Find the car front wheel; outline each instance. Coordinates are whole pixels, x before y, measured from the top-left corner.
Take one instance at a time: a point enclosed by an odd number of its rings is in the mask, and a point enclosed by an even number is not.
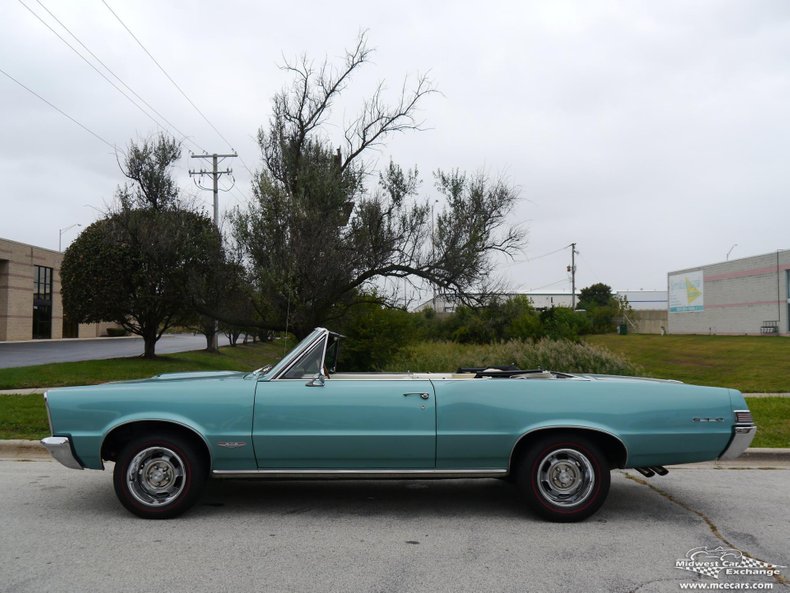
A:
[[[517,476],[519,485],[530,507],[537,513],[547,519],[558,522],[571,522],[583,520],[595,513],[605,501],[610,485],[610,471],[605,457],[597,446],[581,436],[568,434],[549,436],[533,444],[522,460]]]
[[[125,445],[116,462],[113,478],[116,495],[125,508],[141,517],[151,519],[166,519],[176,517],[193,506],[199,496],[207,474],[205,464],[192,443],[175,435],[162,434],[136,438]]]

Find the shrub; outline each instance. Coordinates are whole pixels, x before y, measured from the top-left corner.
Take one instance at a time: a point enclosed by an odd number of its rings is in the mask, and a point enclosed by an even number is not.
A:
[[[422,342],[408,346],[398,353],[386,367],[389,371],[442,372],[453,371],[460,367],[482,367],[512,364],[522,369],[533,369],[540,368],[575,373],[593,373],[623,375],[637,375],[641,370],[626,359],[603,348],[585,343],[579,343],[568,340],[541,339],[537,341],[515,340],[484,345],[476,344],[462,344],[451,342]]]
[[[401,309],[386,308],[371,300],[351,307],[343,320],[336,326],[348,339],[342,342],[340,348],[339,368],[348,371],[378,371],[403,348],[416,340],[417,325],[415,316]]]
[[[540,319],[541,335],[552,339],[571,340],[577,340],[579,335],[589,332],[590,326],[589,321],[585,315],[570,308],[566,307],[554,307],[540,312]]]

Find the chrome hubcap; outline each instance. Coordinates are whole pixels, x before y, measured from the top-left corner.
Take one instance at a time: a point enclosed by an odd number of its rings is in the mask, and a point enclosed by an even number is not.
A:
[[[558,449],[548,454],[538,465],[537,485],[542,496],[556,506],[567,507],[578,505],[585,501],[590,495],[595,484],[595,476],[591,462],[584,454],[574,449]]]
[[[127,473],[127,480],[131,494],[142,504],[154,507],[163,505],[173,501],[180,495],[185,486],[185,466],[181,458],[173,451],[164,447],[149,447],[139,452],[130,463]]]

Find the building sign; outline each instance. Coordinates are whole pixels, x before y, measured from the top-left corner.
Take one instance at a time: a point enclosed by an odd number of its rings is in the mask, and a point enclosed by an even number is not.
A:
[[[669,312],[674,313],[691,312],[704,310],[703,280],[703,270],[695,270],[697,271],[671,275],[669,277]]]

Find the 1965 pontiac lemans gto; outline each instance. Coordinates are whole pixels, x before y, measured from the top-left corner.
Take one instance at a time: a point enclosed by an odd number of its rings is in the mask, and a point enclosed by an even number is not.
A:
[[[104,469],[103,461],[114,461],[114,488],[121,503],[140,518],[173,518],[194,505],[207,478],[346,479],[509,478],[517,483],[528,506],[547,520],[579,521],[593,514],[604,502],[609,489],[611,468],[635,468],[648,477],[666,473],[665,465],[738,457],[749,445],[757,431],[743,396],[737,390],[689,385],[671,381],[510,369],[460,369],[454,373],[334,373],[340,335],[318,327],[276,365],[248,373],[231,372],[163,374],[146,380],[50,390],[45,394],[52,436],[41,441],[58,461],[72,469]]]

